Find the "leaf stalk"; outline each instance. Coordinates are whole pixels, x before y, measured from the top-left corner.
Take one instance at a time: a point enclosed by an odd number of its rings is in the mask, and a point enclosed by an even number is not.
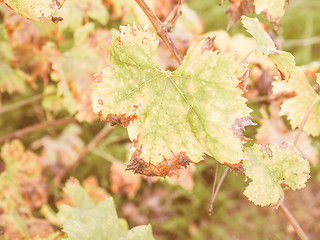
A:
[[[149,19],[156,30],[158,35],[160,36],[163,41],[177,60],[179,64],[180,65],[183,59],[182,55],[181,54],[176,47],[171,39],[168,34],[168,30],[167,26],[160,21],[160,20],[153,12],[149,7],[144,0],[135,0],[136,2],[146,15]]]

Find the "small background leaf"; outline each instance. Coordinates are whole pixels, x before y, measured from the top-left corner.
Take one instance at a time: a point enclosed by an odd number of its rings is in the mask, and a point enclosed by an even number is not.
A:
[[[265,150],[261,149],[261,146],[255,144],[251,147],[246,148],[246,152],[249,157],[242,162],[247,176],[252,179],[252,181],[243,193],[254,203],[261,206],[272,205],[277,205],[278,203],[284,196],[281,184],[286,185],[294,190],[303,188],[309,176],[310,168],[308,161],[302,158],[300,153],[293,145],[289,145],[282,148],[276,145],[269,145],[265,146]]]

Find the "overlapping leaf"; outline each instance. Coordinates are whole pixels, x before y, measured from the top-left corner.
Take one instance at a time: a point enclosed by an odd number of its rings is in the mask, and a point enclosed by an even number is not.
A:
[[[221,163],[237,164],[245,157],[242,144],[244,139],[242,132],[245,126],[251,124],[249,115],[250,109],[245,106],[246,99],[242,98],[241,80],[247,69],[245,65],[239,63],[231,54],[219,54],[207,49],[205,40],[190,48],[181,66],[174,72],[164,71],[160,68],[155,58],[158,43],[150,30],[134,27],[122,27],[120,37],[113,39],[111,54],[112,68],[108,68],[96,77],[96,85],[92,95],[94,112],[104,119],[110,121],[112,125],[118,124],[124,126],[128,126],[128,134],[135,144],[128,168],[137,173],[153,176],[173,176],[178,174],[178,170],[192,162],[197,162],[201,160],[204,153],[212,155]]]
[[[294,190],[303,188],[309,176],[310,169],[308,161],[302,158],[300,152],[292,145],[281,147],[277,145],[266,145],[264,151],[260,146],[255,144],[251,147],[245,149],[248,156],[249,157],[242,162],[247,176],[253,180],[249,185],[244,192],[244,193],[251,201],[257,205],[265,206],[268,205],[276,205],[283,199],[284,195],[282,185],[287,186]]]
[[[280,73],[282,78],[287,79],[291,76],[291,72],[295,70],[295,61],[293,55],[287,52],[277,50],[273,41],[271,38],[263,28],[259,22],[257,18],[251,18],[243,16],[241,20],[244,26],[250,34],[254,37],[257,42],[256,52],[268,55],[276,65]]]
[[[274,24],[277,24],[282,16],[284,15],[285,11],[285,6],[287,2],[290,2],[287,0],[254,0],[255,7],[255,11],[257,14],[261,13],[265,13],[270,22]]]
[[[130,239],[134,240],[143,239],[149,240],[153,239],[151,227],[150,225],[136,227],[128,231],[128,227],[126,221],[118,218],[112,197],[110,197],[96,205],[93,202],[85,192],[77,180],[72,179],[67,182],[66,186],[64,189],[65,193],[71,198],[75,205],[75,208],[67,205],[63,205],[59,206],[59,216],[63,219],[63,231],[67,233],[68,237],[67,239],[73,240],[90,239],[105,240]]]
[[[57,10],[64,4],[65,0],[40,0],[42,1],[36,0],[3,0],[4,4],[5,3],[11,8],[17,12],[21,15],[29,19],[33,20],[42,21],[46,19],[47,19],[51,20],[56,10]]]
[[[305,116],[312,104],[314,104],[310,112],[303,129],[307,134],[314,136],[320,135],[320,97],[311,86],[302,69],[297,68],[292,74],[290,79],[286,81],[277,81],[273,83],[273,94],[276,95],[291,95],[292,97],[288,99],[284,100],[284,102],[281,106],[280,114],[287,115],[291,125],[293,129],[299,127]]]
[[[73,48],[69,51],[66,52],[53,61],[51,77],[58,82],[57,96],[61,97],[65,108],[80,121],[92,121],[94,118],[91,105],[91,95],[93,76],[94,73],[102,70],[104,65],[107,63],[107,58],[109,54],[109,50],[106,44],[110,35],[108,32],[103,30],[99,31],[94,31],[94,24],[88,24],[76,30],[75,35],[75,42]]]

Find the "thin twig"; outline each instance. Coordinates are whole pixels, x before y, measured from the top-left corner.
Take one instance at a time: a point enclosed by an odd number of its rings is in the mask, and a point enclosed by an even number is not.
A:
[[[89,143],[78,155],[76,159],[70,164],[64,167],[62,171],[58,174],[55,177],[53,181],[55,183],[52,185],[58,185],[60,184],[62,179],[65,175],[79,160],[83,158],[97,146],[104,138],[106,136],[110,133],[113,128],[108,124],[106,124],[98,133]]]
[[[251,50],[241,61],[240,64],[241,62],[241,64],[245,62],[254,51],[255,50]]]
[[[297,133],[295,137],[293,145],[294,143],[295,147],[298,141],[304,126],[314,106],[319,100],[320,99],[319,96],[317,96],[309,107],[300,125]]]
[[[218,172],[218,162],[216,162],[215,172],[214,177],[212,188],[211,200],[208,211],[209,211],[209,216],[211,216],[213,207],[212,208],[214,199],[213,197],[215,193],[216,185],[217,178]]]
[[[297,39],[287,40],[283,41],[283,45],[286,46],[291,46],[289,47],[296,46],[307,46],[320,43],[320,36],[315,36],[317,37],[313,37],[304,39]]]
[[[38,94],[26,99],[20,101],[7,106],[4,106],[0,108],[0,115],[1,115],[9,111],[11,111],[21,107],[29,104],[39,100],[43,98],[44,95],[42,94]]]
[[[229,171],[230,167],[227,167],[224,172],[221,178],[220,179],[216,189],[215,190],[215,191],[211,199],[209,210],[209,214],[210,216],[212,212],[212,208],[213,204],[218,192],[219,192],[221,186],[226,176]],[[211,212],[210,210],[211,208]]]
[[[10,134],[2,137],[0,139],[0,144],[14,138],[20,138],[24,135],[41,129],[44,128],[50,127],[62,124],[72,123],[73,122],[77,122],[77,119],[73,118],[69,118],[71,119],[63,119],[53,120],[45,122],[38,123],[24,128],[18,130],[13,133]]]
[[[146,15],[149,19],[153,25],[156,30],[158,35],[159,35],[171,52],[175,57],[179,63],[180,65],[183,59],[183,58],[171,39],[168,34],[168,30],[166,28],[159,19],[152,11],[149,7],[144,0],[135,0],[136,2]]]
[[[112,127],[108,124],[106,124],[99,132],[90,142],[80,153],[78,156],[78,160],[82,159],[82,158],[94,149],[101,141],[106,136],[115,128]]]
[[[167,26],[168,30],[169,31],[170,31],[175,23],[179,16],[181,16],[182,12],[181,11],[181,5],[186,1],[184,0],[179,0],[178,3],[173,9],[168,16],[164,23],[165,24],[169,26]]]
[[[296,232],[302,240],[307,240],[309,239],[305,233],[291,213],[286,206],[283,203],[279,205],[279,207],[282,212],[289,221]]]

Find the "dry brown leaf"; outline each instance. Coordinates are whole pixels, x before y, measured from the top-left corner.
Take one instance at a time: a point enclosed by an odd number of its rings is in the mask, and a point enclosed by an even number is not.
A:
[[[125,171],[126,167],[127,166],[123,163],[119,162],[113,162],[112,165],[111,170],[111,174],[110,178],[111,182],[111,189],[113,193],[121,195],[128,196],[129,199],[133,199],[137,192],[140,188],[141,184],[141,176],[128,171]]]
[[[89,176],[88,178],[83,181],[83,187],[95,204],[97,204],[102,201],[106,199],[109,195],[106,191],[106,190],[100,187],[99,187],[97,178],[93,176]]]
[[[229,18],[228,29],[238,21],[242,15],[245,15],[249,13],[254,12],[254,9],[253,0],[229,0],[229,3],[230,1],[227,11],[226,9],[226,14],[230,15],[229,16]]]

